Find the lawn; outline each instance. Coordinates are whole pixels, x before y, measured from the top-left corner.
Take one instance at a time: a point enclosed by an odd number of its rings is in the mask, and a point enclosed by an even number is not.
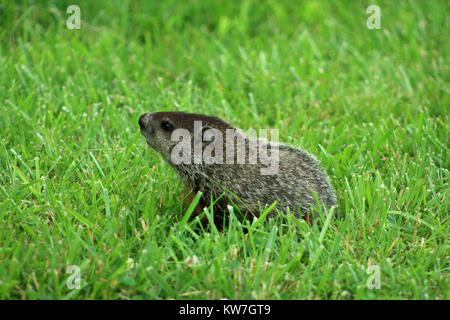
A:
[[[445,299],[450,299],[449,216],[450,207],[449,170],[449,77],[450,6],[448,1],[230,1],[54,1],[0,1],[0,299]],[[231,210],[229,223],[220,231],[214,224],[203,225],[191,217],[192,207],[182,201],[189,193],[167,163],[144,142],[137,121],[142,112],[177,110],[215,115],[242,129],[278,128],[280,141],[311,151],[322,163],[337,191],[338,203],[336,214],[321,217],[321,224],[310,226],[304,221],[284,213],[249,221],[239,221]],[[67,6],[77,3],[81,16],[81,29],[67,28]],[[369,29],[367,7],[373,4],[380,6],[381,29]]]

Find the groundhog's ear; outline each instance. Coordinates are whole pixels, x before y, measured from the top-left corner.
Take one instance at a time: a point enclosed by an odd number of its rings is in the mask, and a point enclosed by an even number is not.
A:
[[[213,128],[207,125],[206,125],[202,127],[202,138],[206,137],[205,136],[205,134],[208,130],[213,129]]]

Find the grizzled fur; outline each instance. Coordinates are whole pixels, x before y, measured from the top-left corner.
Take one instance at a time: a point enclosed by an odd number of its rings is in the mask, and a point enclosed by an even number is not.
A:
[[[262,175],[260,171],[262,163],[250,164],[247,156],[244,164],[214,164],[174,164],[171,158],[171,150],[177,142],[171,142],[171,131],[162,129],[162,122],[170,122],[172,130],[180,128],[187,129],[194,138],[194,121],[202,121],[202,126],[209,129],[221,131],[225,140],[225,129],[234,129],[229,124],[216,117],[178,112],[160,112],[151,114],[143,114],[139,120],[141,131],[150,146],[160,153],[190,188],[195,193],[199,190],[204,194],[200,202],[201,208],[208,206],[213,201],[226,193],[215,205],[214,212],[218,215],[223,217],[231,200],[243,213],[252,212],[255,216],[259,214],[261,208],[268,206],[277,201],[276,208],[285,212],[287,208],[298,216],[299,209],[303,217],[309,216],[311,209],[316,203],[313,193],[316,193],[322,205],[328,208],[336,205],[336,196],[327,176],[321,168],[319,163],[313,156],[306,152],[283,144],[276,144],[264,141],[268,149],[278,148],[279,156],[278,170],[276,174],[270,175]],[[249,153],[248,145],[251,138],[240,136],[244,139],[246,149],[235,147],[235,156],[243,152]],[[213,142],[203,142],[203,148],[208,144]],[[224,149],[227,144],[223,143]]]

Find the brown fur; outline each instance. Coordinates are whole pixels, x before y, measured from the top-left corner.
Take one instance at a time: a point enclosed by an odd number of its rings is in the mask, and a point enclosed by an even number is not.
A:
[[[278,172],[273,175],[262,175],[260,170],[263,166],[260,162],[253,164],[249,163],[247,156],[244,164],[176,164],[170,159],[171,152],[176,142],[171,141],[171,132],[165,131],[162,127],[162,122],[169,122],[174,129],[183,128],[188,130],[194,136],[194,121],[202,121],[202,126],[221,131],[225,137],[226,129],[234,129],[228,123],[217,117],[179,112],[161,112],[150,114],[145,114],[140,117],[139,122],[141,130],[149,145],[161,154],[193,192],[192,197],[199,191],[203,193],[197,213],[201,212],[201,208],[209,206],[211,202],[225,194],[216,204],[214,208],[215,216],[222,218],[227,214],[229,204],[234,203],[244,215],[249,213],[257,216],[261,210],[277,201],[276,208],[282,211],[287,209],[299,216],[299,209],[303,218],[311,220],[311,208],[316,204],[314,193],[316,194],[322,206],[328,208],[336,205],[336,196],[327,176],[321,168],[319,162],[310,154],[304,151],[287,145],[264,142],[269,150],[279,150],[279,165]],[[248,151],[235,147],[235,155],[244,152],[248,155]],[[246,148],[254,140],[244,136]],[[209,144],[204,142],[203,148]]]

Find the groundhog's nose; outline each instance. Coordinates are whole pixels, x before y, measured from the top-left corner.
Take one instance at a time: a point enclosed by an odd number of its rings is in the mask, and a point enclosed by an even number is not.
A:
[[[138,122],[141,129],[145,128],[150,125],[149,124],[151,120],[151,114],[146,113],[146,114],[141,115]]]

